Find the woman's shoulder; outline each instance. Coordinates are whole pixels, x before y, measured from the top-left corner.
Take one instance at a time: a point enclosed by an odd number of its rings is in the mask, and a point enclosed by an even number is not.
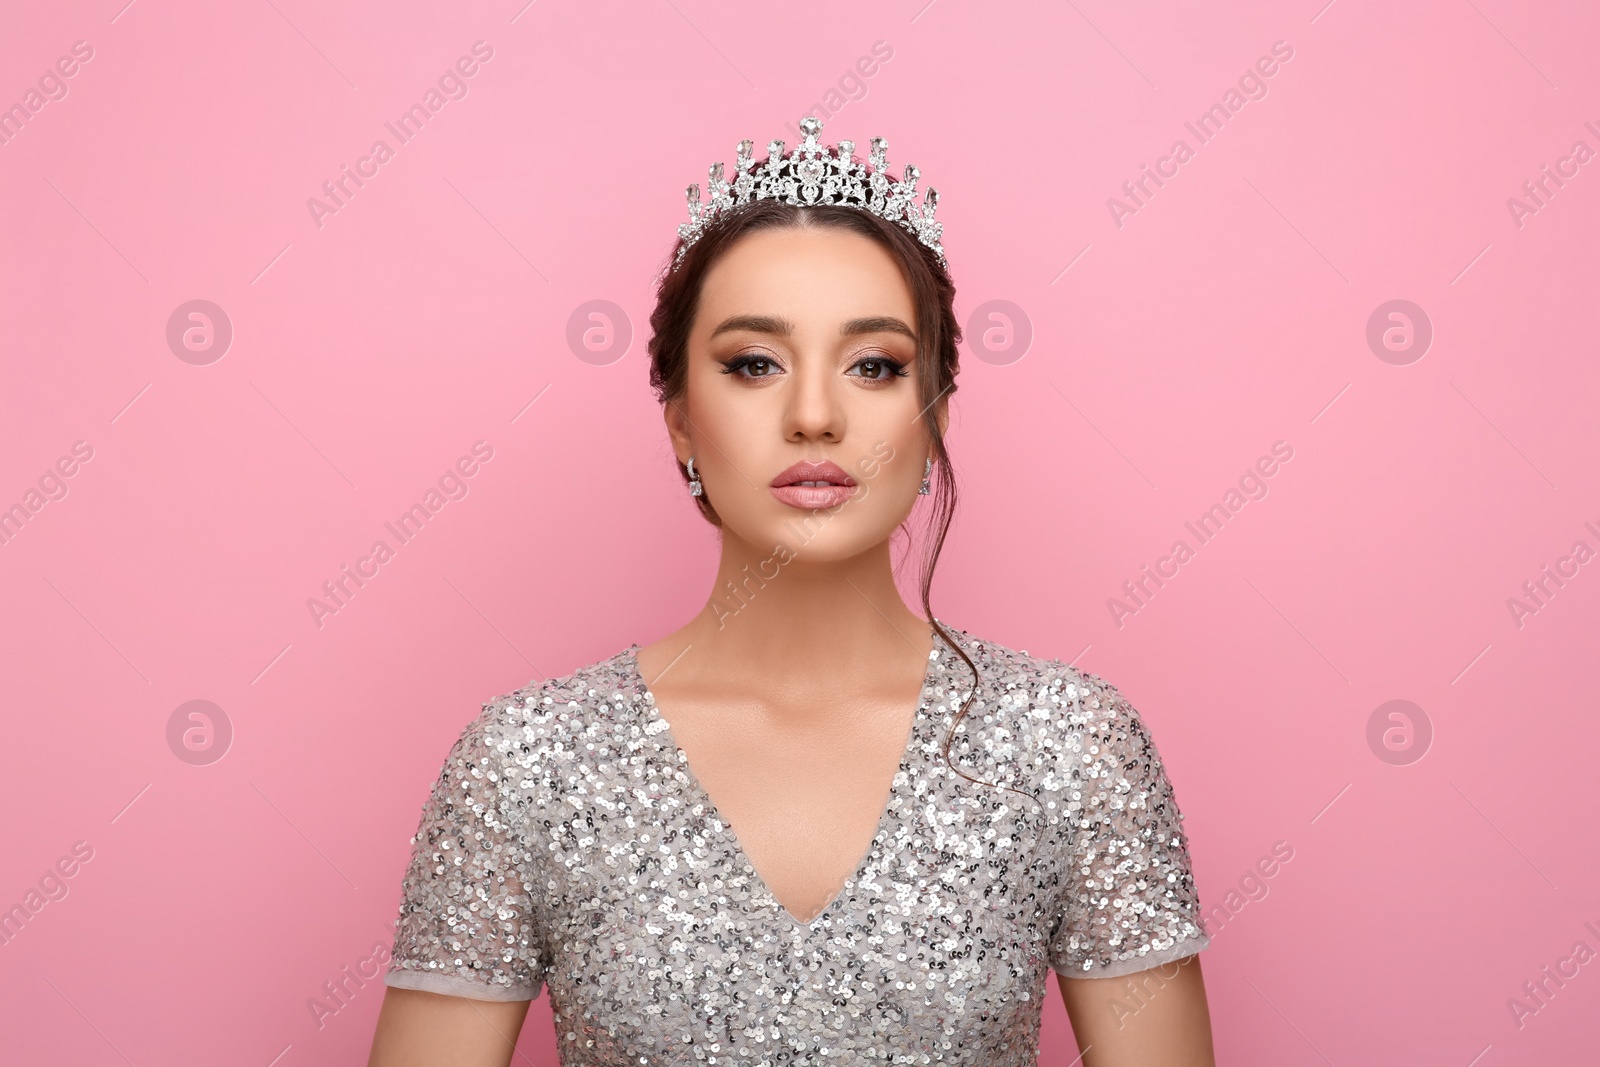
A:
[[[977,668],[981,683],[956,731],[968,737],[963,746],[972,760],[985,765],[995,774],[1016,773],[1037,789],[1116,781],[1131,773],[1143,775],[1161,767],[1160,754],[1140,712],[1115,684],[1099,675],[1050,656],[1037,654],[945,625]],[[973,675],[965,663],[947,649],[948,708],[951,719],[972,690]]]
[[[641,691],[633,658],[634,645],[607,657],[581,666],[563,674],[536,680],[485,701],[476,717],[466,724],[461,734],[466,743],[503,756],[518,753],[525,757],[535,748],[553,752],[574,751],[568,743],[630,721],[624,713]]]
[[[1016,786],[1046,801],[1052,818],[1153,820],[1164,832],[1182,821],[1163,759],[1142,716],[1121,690],[1107,679],[1054,658],[1037,655],[958,631],[955,638],[976,664],[984,680],[958,733],[973,722],[964,744],[951,746],[964,752],[964,771]],[[958,657],[950,657],[957,681],[948,695],[952,713],[971,691],[971,673]]]
[[[1002,707],[1014,707],[1045,718],[1058,709],[1066,712],[1074,724],[1083,725],[1093,721],[1135,718],[1139,715],[1118,687],[1099,675],[1077,667],[1059,658],[1039,655],[982,637],[942,622],[977,667],[981,681],[980,695]],[[971,674],[959,657],[951,655],[948,662],[960,685],[971,685]]]

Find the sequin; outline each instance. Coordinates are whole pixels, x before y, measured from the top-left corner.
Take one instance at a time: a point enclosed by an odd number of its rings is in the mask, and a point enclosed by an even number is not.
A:
[[[875,838],[837,896],[810,922],[797,921],[767,890],[675,746],[636,663],[637,645],[567,676],[532,684],[487,703],[456,741],[424,806],[405,879],[387,985],[489,1000],[531,1000],[548,987],[561,1064],[593,1067],[665,1065],[938,1064],[1034,1067],[1047,976],[1117,977],[1191,955],[1209,946],[1174,793],[1150,735],[1130,703],[1105,680],[1054,660],[1035,658],[942,624],[980,669],[979,693],[951,740],[952,771],[941,754],[949,726],[975,681],[964,661],[936,639],[909,742]]]

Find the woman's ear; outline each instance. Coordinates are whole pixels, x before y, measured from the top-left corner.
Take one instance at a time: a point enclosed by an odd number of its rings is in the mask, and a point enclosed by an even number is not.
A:
[[[947,391],[936,403],[935,411],[941,437],[947,433],[949,421],[949,395]]]
[[[668,400],[663,405],[663,417],[679,464],[684,465],[693,453],[693,445],[688,431],[690,423],[679,402],[674,400]]]

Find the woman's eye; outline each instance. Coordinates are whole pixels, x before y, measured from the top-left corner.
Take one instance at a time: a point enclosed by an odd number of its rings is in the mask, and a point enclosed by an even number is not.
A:
[[[750,355],[736,357],[724,364],[724,373],[733,374],[752,378],[770,376],[777,368],[776,362],[766,357]]]
[[[882,358],[868,358],[859,361],[852,366],[852,371],[859,371],[859,376],[872,380],[885,380],[891,378],[904,376],[904,369],[903,365],[893,360]]]

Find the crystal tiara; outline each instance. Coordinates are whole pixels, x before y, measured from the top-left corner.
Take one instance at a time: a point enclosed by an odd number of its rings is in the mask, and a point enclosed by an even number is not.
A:
[[[799,121],[803,139],[790,155],[784,155],[784,142],[776,139],[768,144],[768,156],[758,168],[752,156],[754,141],[745,138],[737,147],[737,176],[731,184],[724,179],[723,162],[715,162],[709,167],[708,200],[702,202],[699,184],[686,187],[689,221],[677,227],[681,243],[671,269],[675,271],[688,250],[723,212],[763,198],[804,206],[841,205],[868,211],[900,225],[937,254],[941,267],[948,269],[941,245],[942,224],[933,219],[938,197],[935,188],[928,187],[922,205],[913,203],[919,171],[908,162],[899,181],[886,174],[887,140],[874,136],[867,168],[862,166],[853,154],[854,142],[840,139],[834,151],[818,142],[822,121],[809,115]]]

